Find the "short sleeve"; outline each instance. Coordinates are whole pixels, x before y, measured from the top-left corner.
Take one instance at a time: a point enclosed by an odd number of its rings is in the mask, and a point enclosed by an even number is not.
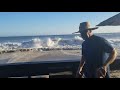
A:
[[[113,47],[106,39],[102,38],[101,42],[102,44],[103,50],[107,53],[111,53],[112,52],[114,48]]]

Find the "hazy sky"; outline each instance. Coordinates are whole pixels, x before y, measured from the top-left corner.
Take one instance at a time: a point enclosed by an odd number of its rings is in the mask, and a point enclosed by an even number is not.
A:
[[[92,27],[93,27],[102,21],[109,18],[110,17],[115,15],[119,13],[120,12],[0,12],[0,36],[16,36],[33,35],[37,35],[60,34],[68,34],[72,33],[76,31],[78,31],[79,25],[80,22],[89,21],[91,22]],[[104,32],[120,32],[119,26],[115,26],[117,27],[101,27],[97,30],[95,32],[103,33]]]

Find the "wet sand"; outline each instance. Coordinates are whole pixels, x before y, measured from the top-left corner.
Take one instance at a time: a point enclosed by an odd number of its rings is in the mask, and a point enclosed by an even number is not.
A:
[[[8,53],[0,54],[0,64],[3,63],[1,64],[8,63],[12,63],[25,62],[40,61],[45,61],[56,60],[60,60],[75,59],[80,59],[80,55],[81,57],[80,52],[79,50],[54,50],[52,51],[41,51],[43,52],[39,51],[30,51],[26,52],[28,51],[23,52],[17,51],[19,52]]]

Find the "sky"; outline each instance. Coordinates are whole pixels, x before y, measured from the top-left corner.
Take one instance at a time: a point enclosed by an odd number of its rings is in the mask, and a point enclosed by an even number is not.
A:
[[[91,23],[91,27],[93,27],[99,23],[119,13],[120,13],[120,12],[0,12],[0,36],[23,36],[40,35],[49,35],[70,34],[74,32],[78,31],[79,25],[82,22],[89,21]],[[117,26],[113,27],[101,27],[97,30],[93,31],[96,33],[107,33],[120,32],[120,29],[119,31],[120,26]]]

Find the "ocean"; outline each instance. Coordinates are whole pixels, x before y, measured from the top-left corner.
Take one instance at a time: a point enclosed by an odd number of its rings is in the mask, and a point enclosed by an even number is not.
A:
[[[68,49],[70,48],[77,49],[81,49],[81,45],[83,41],[83,39],[79,36],[81,35],[76,34],[78,35],[74,34],[69,34],[65,35],[47,35],[31,36],[15,36],[11,37],[13,36],[9,37],[0,37],[0,50],[13,50],[13,49],[15,50],[23,48],[58,48],[62,49],[64,48]],[[97,33],[94,35],[97,35],[103,37],[109,41],[113,46],[113,47],[118,48],[120,48],[120,33]]]

